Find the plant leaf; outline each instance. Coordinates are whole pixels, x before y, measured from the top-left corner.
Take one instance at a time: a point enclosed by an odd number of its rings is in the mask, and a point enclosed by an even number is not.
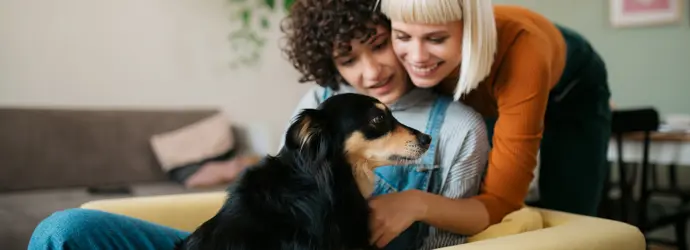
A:
[[[264,0],[264,2],[272,11],[275,7],[275,0]]]
[[[289,11],[291,7],[295,0],[283,0],[283,7],[285,11]]]
[[[242,21],[244,27],[249,27],[251,15],[251,10],[247,9],[243,9],[241,13]]]
[[[264,17],[261,20],[261,24],[262,28],[267,29],[269,28],[270,24],[268,18]]]

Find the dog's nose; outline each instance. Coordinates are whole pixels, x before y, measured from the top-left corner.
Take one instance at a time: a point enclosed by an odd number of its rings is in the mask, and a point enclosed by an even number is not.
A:
[[[424,147],[429,147],[432,139],[429,135],[422,133],[418,133],[417,135],[417,139],[419,144]]]

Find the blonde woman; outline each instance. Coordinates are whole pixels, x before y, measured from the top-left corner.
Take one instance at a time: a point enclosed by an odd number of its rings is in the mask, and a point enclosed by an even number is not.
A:
[[[471,234],[476,232],[466,230],[469,225],[486,227],[499,221],[507,214],[520,208],[524,203],[537,161],[540,156],[539,185],[539,199],[535,206],[588,215],[596,214],[602,186],[607,172],[606,157],[611,118],[609,103],[610,95],[605,64],[586,39],[572,30],[563,27],[530,10],[514,6],[493,6],[490,0],[379,0],[380,11],[390,19],[394,51],[417,87],[432,88],[454,96],[455,100],[464,102],[482,114],[487,122],[492,144],[487,172],[481,194],[473,198],[454,201],[439,201],[434,207],[449,207],[427,215],[427,222],[444,229],[460,234]]]

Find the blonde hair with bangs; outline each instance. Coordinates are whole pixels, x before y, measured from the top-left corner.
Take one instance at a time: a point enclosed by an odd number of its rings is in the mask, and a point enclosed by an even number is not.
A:
[[[462,60],[460,70],[460,76],[453,96],[456,101],[479,85],[490,73],[497,48],[497,35],[492,4],[491,0],[377,0],[382,13],[392,21],[399,21],[410,23],[439,24],[456,21],[463,21]]]

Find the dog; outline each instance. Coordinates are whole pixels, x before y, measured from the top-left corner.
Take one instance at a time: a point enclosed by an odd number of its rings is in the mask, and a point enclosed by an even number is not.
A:
[[[370,96],[347,93],[333,96],[314,109],[303,109],[294,119],[286,131],[284,145],[277,155],[264,157],[261,162],[247,169],[228,190],[228,197],[216,215],[198,227],[190,236],[177,242],[176,249],[195,250],[231,249],[236,250],[326,250],[377,249],[370,242],[369,216],[370,212],[367,201],[374,188],[374,169],[378,166],[404,164],[417,160],[428,150],[431,140],[430,136],[400,123],[392,115],[388,107]]]

